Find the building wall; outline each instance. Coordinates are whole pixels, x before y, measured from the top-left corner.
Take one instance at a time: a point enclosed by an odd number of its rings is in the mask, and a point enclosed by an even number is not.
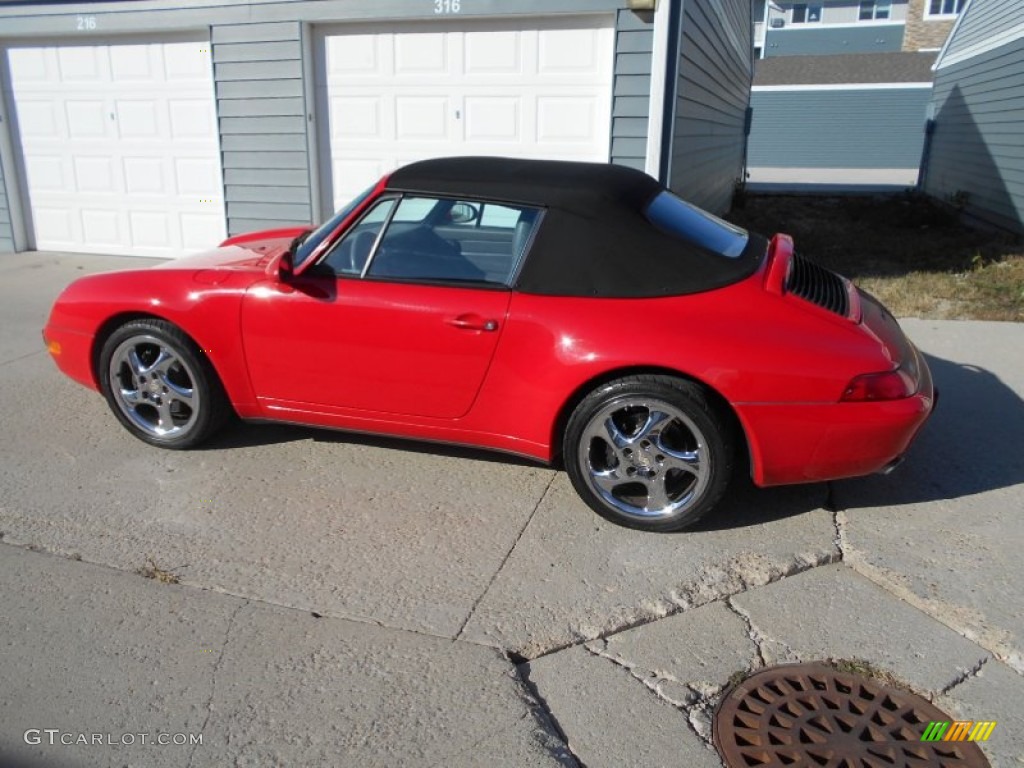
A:
[[[730,207],[735,183],[743,178],[746,118],[753,67],[751,0],[682,0],[681,27],[679,41],[679,68],[676,86],[668,181],[671,188],[683,197],[713,212],[722,213]]]
[[[994,35],[1012,33],[1024,24],[1024,2],[994,2],[974,0],[964,11],[956,36],[951,40],[944,56],[946,60],[954,59],[967,53],[976,46],[983,46],[991,40]]]
[[[909,0],[909,9],[904,38],[903,51],[918,51],[924,49],[938,49],[942,47],[954,25],[954,20],[926,19],[924,15],[926,0]]]
[[[651,75],[653,42],[653,24],[631,11],[623,9],[617,12],[610,160],[614,163],[644,170],[649,128]]]
[[[278,225],[308,222],[320,216],[315,206],[318,191],[315,120],[326,118],[315,114],[312,91],[316,76],[307,37],[315,25],[393,19],[434,21],[434,3],[409,3],[404,0],[254,0],[247,2],[220,0],[198,6],[179,0],[154,0],[144,3],[83,3],[32,5],[0,5],[0,27],[6,40],[37,39],[50,43],[87,45],[132,34],[136,39],[178,30],[200,30],[210,32],[222,157],[228,234]],[[510,0],[504,3],[463,3],[459,18],[600,13],[616,14],[616,35],[610,161],[643,169],[646,159],[654,20],[625,9],[623,0]],[[0,247],[9,236],[11,216],[6,195],[0,196]],[[95,31],[84,34],[76,31],[76,17],[84,13],[95,19]],[[748,7],[745,20],[748,45],[751,21]],[[718,0],[687,0],[692,3],[717,5]]]
[[[1024,127],[1024,29],[1016,39],[967,59],[944,67],[942,59],[937,70],[932,105],[935,127],[924,178],[925,191],[936,198],[961,205],[970,213],[1016,231],[1024,232],[1024,145],[1021,138]],[[973,27],[967,40],[984,40]],[[957,50],[964,51],[963,41],[954,40]],[[982,3],[974,3],[967,13],[982,7]],[[989,23],[995,23],[996,15],[991,15]]]
[[[211,31],[215,83],[222,155],[228,233],[233,234],[297,222],[313,221],[307,117],[308,112],[303,79],[302,26],[295,21],[281,22],[213,26]]]
[[[819,27],[815,25],[798,25],[775,29],[769,28],[766,33],[765,57],[795,55],[815,55],[887,52],[900,51],[903,43],[904,26],[902,22],[883,24],[875,22],[863,26]]]
[[[820,22],[805,23],[801,25],[811,27],[821,24],[860,23],[860,0],[840,0],[831,2],[827,0],[823,3],[819,0],[818,4],[822,4],[822,17]],[[890,11],[890,20],[901,21],[906,17],[907,9],[907,0],[893,0]],[[792,8],[794,3],[790,0],[774,3],[783,9],[782,12],[773,12],[772,16],[780,16],[786,20],[787,25],[792,24],[793,14]]]
[[[930,97],[930,88],[865,89],[851,90],[755,90],[751,97],[753,111],[748,160],[750,168],[826,168],[881,169],[917,168],[922,153],[926,112]]]

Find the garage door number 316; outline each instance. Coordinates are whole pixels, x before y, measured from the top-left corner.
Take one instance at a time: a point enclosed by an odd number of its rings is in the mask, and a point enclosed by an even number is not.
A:
[[[461,4],[460,0],[435,0],[434,5],[434,14],[459,14],[461,9]]]

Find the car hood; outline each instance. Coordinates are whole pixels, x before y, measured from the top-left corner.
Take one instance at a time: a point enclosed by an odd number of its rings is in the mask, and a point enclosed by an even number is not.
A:
[[[234,237],[225,241],[217,248],[164,262],[154,268],[161,269],[196,269],[258,270],[265,267],[270,261],[287,249],[294,237],[308,231],[308,227],[270,230]]]

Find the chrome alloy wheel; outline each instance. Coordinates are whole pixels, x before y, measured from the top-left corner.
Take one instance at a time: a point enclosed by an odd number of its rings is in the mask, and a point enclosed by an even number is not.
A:
[[[593,415],[584,428],[578,450],[578,462],[587,484],[604,502],[628,517],[649,520],[678,515],[699,501],[708,485],[711,470],[705,436],[692,420],[678,408],[658,399],[629,395],[611,401]]]
[[[195,374],[180,352],[166,342],[152,335],[141,334],[127,338],[116,347],[110,359],[109,368],[109,379],[116,404],[128,419],[145,433],[159,440],[177,438],[189,432],[195,424],[203,405]]]

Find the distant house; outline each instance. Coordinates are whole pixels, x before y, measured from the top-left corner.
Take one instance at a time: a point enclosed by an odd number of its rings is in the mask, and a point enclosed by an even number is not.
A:
[[[935,197],[962,206],[967,212],[1012,230],[1024,233],[1024,2],[1001,0],[969,0],[936,64],[934,92],[931,107],[935,128],[922,172],[925,192]]]
[[[885,186],[911,187],[916,183],[924,139],[925,114],[931,96],[932,68],[936,53],[890,53],[829,56],[799,56],[768,58],[757,62],[752,97],[752,125],[748,154],[749,183],[796,189],[809,185],[834,185],[849,188]]]
[[[820,0],[809,2],[794,2],[790,0],[755,0],[755,47],[758,57],[924,51],[938,51],[946,38],[965,0]]]
[[[107,0],[103,2],[0,0],[0,251],[40,249],[170,257],[209,246],[227,234],[319,220],[395,166],[429,156],[483,154],[612,162],[644,169],[698,204],[720,213],[728,207],[743,165],[752,63],[753,20],[750,0],[409,0]]]

